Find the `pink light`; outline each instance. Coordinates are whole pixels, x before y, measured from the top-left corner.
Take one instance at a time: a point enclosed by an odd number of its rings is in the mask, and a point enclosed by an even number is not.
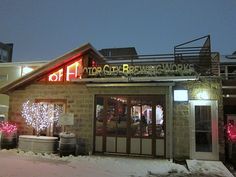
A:
[[[16,133],[17,129],[16,125],[11,124],[7,122],[1,122],[0,125],[0,131],[5,133],[9,135],[9,134]]]
[[[226,128],[229,142],[230,141],[236,141],[236,126],[235,126],[230,123],[229,122],[226,126]]]
[[[92,61],[92,67],[97,67],[97,63],[93,60]]]

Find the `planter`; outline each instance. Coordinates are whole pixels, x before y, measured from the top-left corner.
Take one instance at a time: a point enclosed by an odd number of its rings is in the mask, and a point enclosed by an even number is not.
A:
[[[72,155],[76,155],[76,138],[74,134],[68,134],[64,133],[66,134],[60,134],[59,150],[60,156],[60,157],[62,156],[66,156],[72,154]]]
[[[42,136],[24,135],[20,135],[19,138],[19,143],[18,147],[20,150],[27,151],[31,151],[37,153],[55,153],[57,150],[58,142],[58,138],[56,137]]]
[[[1,149],[11,149],[16,148],[17,144],[17,134],[15,133],[8,134],[4,133],[1,133],[0,138],[1,136],[0,140],[1,144]]]

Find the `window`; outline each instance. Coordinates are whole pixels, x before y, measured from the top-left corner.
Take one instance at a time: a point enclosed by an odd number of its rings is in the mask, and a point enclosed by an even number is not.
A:
[[[8,79],[8,75],[6,74],[4,75],[0,75],[0,82],[7,81]]]
[[[196,136],[196,151],[205,152],[211,152],[212,150],[212,138],[211,119],[211,107],[209,106],[195,106],[195,128]]]
[[[96,125],[96,135],[102,135],[104,134],[104,130],[103,127],[105,115],[104,108],[104,98],[98,97],[96,101],[96,119],[95,117]]]
[[[96,96],[95,113],[95,128],[96,136],[110,136],[125,137],[129,136],[137,138],[142,137],[150,138],[150,137],[163,138],[165,137],[165,125],[163,104],[159,99],[158,101],[158,96],[141,96],[114,96]]]
[[[114,136],[126,136],[127,132],[127,99],[126,99],[122,97],[117,97],[117,96],[115,97],[110,97],[109,96],[107,106],[108,104],[107,115],[107,123],[106,125],[107,135]]]
[[[0,60],[2,61],[6,61],[4,62],[8,61],[8,56],[9,58],[8,54],[9,55],[7,50],[3,49],[0,48]]]
[[[37,103],[41,103],[43,105],[47,105],[49,109],[52,109],[52,115],[47,116],[49,117],[49,118],[54,120],[47,129],[45,129],[42,133],[41,131],[41,135],[52,136],[59,136],[59,133],[63,131],[62,126],[61,127],[58,123],[58,121],[60,114],[65,113],[66,103],[66,101],[64,100],[36,100]]]

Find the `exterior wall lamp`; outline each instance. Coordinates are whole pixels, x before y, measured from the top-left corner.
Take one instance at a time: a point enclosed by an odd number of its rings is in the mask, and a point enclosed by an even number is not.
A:
[[[174,90],[174,101],[185,102],[183,101],[188,101],[188,90],[180,89],[182,90]]]
[[[200,91],[196,94],[196,97],[199,99],[205,100],[209,99],[209,94],[206,90],[202,90]]]

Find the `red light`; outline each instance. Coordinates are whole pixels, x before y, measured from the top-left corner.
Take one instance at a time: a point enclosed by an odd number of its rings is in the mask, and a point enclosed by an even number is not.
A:
[[[236,141],[236,126],[232,125],[234,124],[228,123],[226,126],[226,128],[229,142],[230,141]]]
[[[82,63],[82,59],[80,58],[76,60],[73,61],[75,62],[66,65],[66,66],[60,69],[55,72],[51,73],[48,77],[48,81],[53,82],[57,82],[66,80],[67,81],[71,81],[72,79],[81,78],[82,78],[83,68]],[[64,75],[64,71],[63,68],[65,68],[65,73]],[[64,78],[65,76],[65,80]]]
[[[93,59],[92,61],[92,67],[97,67],[97,65],[95,61]]]
[[[51,82],[55,82],[64,80],[63,79],[63,69],[59,69],[59,70],[49,75],[48,80]]]

